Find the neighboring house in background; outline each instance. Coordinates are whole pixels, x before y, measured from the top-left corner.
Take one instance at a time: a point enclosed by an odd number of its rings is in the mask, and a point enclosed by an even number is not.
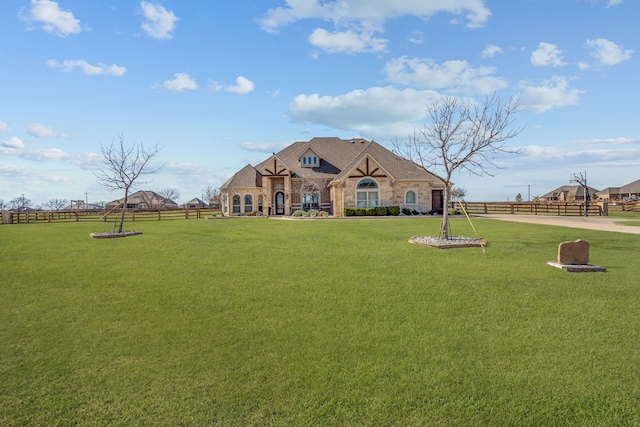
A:
[[[163,197],[152,191],[138,191],[128,195],[126,203],[126,208],[135,210],[144,209],[174,209],[179,207],[173,200]],[[121,205],[123,199],[119,199],[110,202],[106,204],[106,209],[110,210]]]
[[[376,142],[358,138],[346,140],[330,137],[294,143],[255,166],[247,165],[231,177],[220,189],[222,196],[222,210],[225,215],[245,215],[255,211],[268,215],[290,215],[297,210],[322,210],[336,216],[343,216],[345,208],[352,207],[398,206],[422,212],[442,211],[444,183],[441,178],[410,161],[396,155]]]
[[[564,185],[540,197],[540,201],[547,202],[560,202],[583,201],[585,200],[584,187],[580,185]],[[591,187],[588,187],[589,194],[592,201],[596,201],[598,190]]]
[[[198,198],[195,198],[185,203],[185,207],[190,209],[201,208],[205,208],[209,206],[205,203],[205,202]]]
[[[602,200],[614,201],[615,200],[635,200],[640,199],[640,180],[637,180],[630,183],[620,187],[611,187],[604,190],[598,193],[598,198]]]
[[[596,197],[597,195],[597,200],[602,201],[607,201],[607,202],[616,200],[620,198],[620,187],[609,187],[596,193]]]

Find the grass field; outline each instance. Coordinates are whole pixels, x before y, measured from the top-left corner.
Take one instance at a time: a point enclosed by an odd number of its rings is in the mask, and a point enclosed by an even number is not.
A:
[[[638,425],[640,421],[640,302],[639,267],[640,236],[478,219],[473,222],[480,236],[487,239],[486,254],[478,248],[440,250],[407,243],[410,236],[438,234],[439,218],[280,221],[261,218],[147,222],[124,225],[145,234],[122,239],[90,240],[89,232],[111,231],[112,225],[80,223],[0,226],[0,426],[73,425],[234,426],[245,425],[372,426],[455,425],[563,426]],[[556,258],[558,243],[581,238],[591,242],[591,262],[608,267],[608,273],[568,273],[545,264]],[[476,237],[464,218],[452,219],[452,233]]]

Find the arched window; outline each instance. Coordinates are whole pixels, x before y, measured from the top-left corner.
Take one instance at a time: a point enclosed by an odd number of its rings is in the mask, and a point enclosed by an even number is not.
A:
[[[253,205],[252,196],[249,194],[248,194],[244,196],[244,212],[247,213],[251,213],[253,210]]]
[[[374,207],[378,206],[379,200],[379,192],[377,183],[373,180],[369,178],[366,178],[358,182],[356,193],[357,199],[357,207]]]
[[[239,195],[234,195],[232,199],[232,213],[236,214],[240,214],[241,210],[241,199]]]
[[[405,197],[405,204],[416,204],[416,195],[415,191],[411,190],[410,190],[406,192]]]

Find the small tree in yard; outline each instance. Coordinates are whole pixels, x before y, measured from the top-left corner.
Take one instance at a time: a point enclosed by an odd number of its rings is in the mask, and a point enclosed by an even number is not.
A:
[[[122,204],[118,233],[122,233],[127,199],[130,191],[140,185],[149,181],[138,181],[143,176],[156,173],[162,166],[153,166],[152,161],[158,154],[161,148],[156,145],[148,151],[141,143],[135,143],[130,147],[125,146],[123,134],[119,134],[119,142],[113,142],[109,146],[101,145],[103,169],[95,174],[100,184],[112,191],[120,190],[125,192]]]
[[[210,186],[207,186],[203,191],[203,195],[204,201],[210,205],[211,207],[220,209],[222,205],[222,196],[219,188]]]
[[[518,204],[519,203],[523,201],[523,197],[522,197],[521,193],[519,193],[515,196],[515,200]]]
[[[464,170],[479,176],[489,173],[490,167],[496,167],[495,156],[502,153],[518,153],[518,150],[511,150],[506,147],[506,142],[519,134],[523,128],[512,128],[518,101],[513,99],[507,104],[502,104],[495,94],[478,103],[472,102],[463,103],[456,97],[445,97],[427,106],[427,112],[431,122],[404,142],[396,140],[393,145],[395,153],[427,169],[435,169],[444,172],[444,204],[442,225],[440,231],[440,238],[449,239],[448,207],[451,199],[452,177],[454,172]]]

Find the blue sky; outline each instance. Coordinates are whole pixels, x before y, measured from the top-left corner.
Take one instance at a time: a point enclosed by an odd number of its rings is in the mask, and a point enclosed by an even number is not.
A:
[[[344,0],[182,1],[58,0],[3,0],[0,6],[0,198],[6,202],[23,195],[37,205],[55,198],[108,201],[122,197],[99,186],[93,173],[100,167],[100,144],[109,144],[122,133],[126,142],[163,146],[158,159],[165,166],[144,189],[174,188],[180,193],[179,204],[200,196],[206,186],[216,187],[249,162],[254,165],[290,143],[318,136],[365,137],[391,148],[392,140],[404,138],[426,122],[426,105],[446,95],[479,100],[495,92],[505,101],[517,96],[521,101],[515,124],[527,127],[508,146],[523,153],[500,158],[493,177],[476,177],[464,172],[453,177],[457,185],[467,188],[468,200],[500,201],[539,195],[568,183],[573,174],[586,172],[589,185],[598,189],[626,184],[640,178],[640,130],[638,124],[640,90],[638,57],[640,2],[636,0]]]

